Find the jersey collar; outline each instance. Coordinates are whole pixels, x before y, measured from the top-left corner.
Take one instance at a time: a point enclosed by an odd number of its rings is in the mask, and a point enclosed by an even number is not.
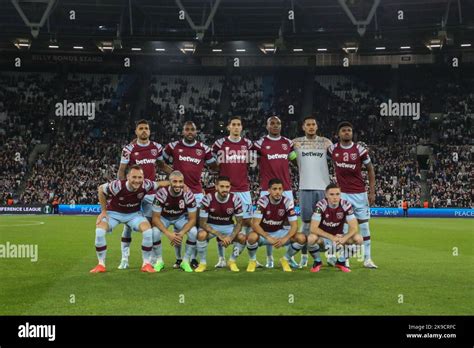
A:
[[[230,197],[230,192],[229,195],[226,197],[228,198],[224,201],[220,201],[220,199],[218,197],[218,193],[216,192],[215,191],[214,195],[216,199],[219,203],[227,203],[229,201]]]
[[[351,141],[351,145],[347,146],[347,147],[342,145],[342,143],[339,143],[340,147],[344,149],[349,149],[353,147],[354,143],[352,142]]]

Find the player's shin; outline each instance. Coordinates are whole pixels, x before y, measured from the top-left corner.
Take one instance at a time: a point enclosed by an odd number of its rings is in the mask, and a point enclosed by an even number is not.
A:
[[[104,229],[100,228],[96,228],[95,246],[99,264],[105,267],[106,249],[107,249],[105,236],[106,232]]]
[[[289,261],[292,257],[304,247],[304,244],[301,244],[297,242],[294,242],[290,244],[284,257],[285,257],[285,259]]]
[[[321,262],[320,253],[320,248],[318,244],[308,245],[308,250],[310,254],[313,258],[315,262]]]
[[[202,264],[207,264],[207,259],[206,261],[207,256],[208,242],[207,240],[201,241],[198,240],[196,243],[197,254],[199,258],[199,263]]]
[[[130,246],[132,238],[131,239],[132,229],[126,224],[125,223],[122,233],[121,244],[121,248],[122,260],[126,260],[128,262],[129,257],[130,253]]]
[[[256,256],[258,248],[258,243],[251,244],[248,242],[246,243],[247,247],[250,261],[256,261]]]
[[[233,250],[231,256],[229,257],[229,261],[235,261],[237,257],[241,254],[245,247],[243,244],[236,242],[234,242],[233,245]]]
[[[142,232],[142,248],[143,264],[150,264],[153,250],[153,232],[151,228]]]
[[[153,252],[152,259],[151,261],[152,265],[163,262],[162,255],[161,231],[158,228],[154,227],[152,228],[153,232]]]
[[[364,252],[364,260],[370,260],[371,258],[371,240],[370,235],[369,222],[365,222],[360,224],[359,225],[360,233],[363,238]]]
[[[188,237],[188,240],[186,241],[185,250],[185,254],[183,260],[184,263],[189,263],[192,258],[196,255],[196,241],[190,241]]]

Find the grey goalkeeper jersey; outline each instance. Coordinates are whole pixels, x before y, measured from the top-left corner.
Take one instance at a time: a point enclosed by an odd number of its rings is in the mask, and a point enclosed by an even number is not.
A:
[[[325,190],[326,186],[330,183],[328,166],[327,161],[327,148],[332,144],[330,140],[324,137],[317,136],[315,139],[308,139],[305,137],[300,137],[293,140],[295,150],[297,154],[297,160],[299,172],[299,190]]]

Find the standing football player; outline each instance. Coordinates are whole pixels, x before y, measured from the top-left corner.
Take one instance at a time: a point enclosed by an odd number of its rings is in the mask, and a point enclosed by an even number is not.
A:
[[[153,249],[156,259],[154,269],[158,272],[164,268],[164,263],[162,257],[162,247],[161,234],[163,234],[169,239],[172,246],[181,248],[183,239],[187,235],[185,252],[185,256],[183,260],[179,262],[178,266],[186,272],[193,272],[188,260],[192,257],[196,244],[197,229],[195,228],[197,217],[197,208],[194,194],[190,191],[184,191],[184,175],[178,171],[174,171],[169,175],[170,187],[161,189],[156,193],[153,205]],[[173,224],[174,234],[167,229]]]
[[[156,169],[155,164],[157,164],[159,169],[168,174],[173,170],[164,162],[162,154],[163,150],[162,145],[150,140],[150,130],[148,122],[143,119],[137,121],[135,130],[136,140],[123,148],[117,178],[123,181],[126,177],[126,171],[128,167],[135,165],[139,165],[143,168],[144,178],[153,181],[156,179]],[[131,229],[126,223],[122,232],[121,245],[121,249],[122,255],[121,262],[118,269],[127,269],[129,266],[129,259],[131,239]],[[146,218],[151,222],[152,212],[151,206],[153,202],[155,191],[150,191],[144,198],[142,202],[142,209]]]
[[[106,271],[105,263],[107,246],[105,236],[107,232],[112,232],[113,228],[120,223],[126,224],[135,231],[140,231],[143,237],[142,244],[143,264],[141,270],[143,272],[155,273],[155,271],[151,264],[153,240],[153,235],[151,225],[140,209],[143,199],[148,193],[158,189],[160,187],[169,185],[168,181],[160,182],[155,182],[144,178],[143,169],[138,165],[134,165],[129,168],[126,180],[116,180],[99,186],[98,193],[99,200],[101,207],[101,212],[97,218],[95,244],[98,261],[98,265],[89,272],[94,273],[101,273]]]
[[[348,201],[341,199],[341,192],[337,184],[329,184],[325,190],[325,198],[317,202],[311,221],[310,229],[311,233],[307,239],[307,246],[314,260],[311,272],[315,273],[320,271],[321,266],[320,251],[320,245],[326,249],[331,250],[331,254],[337,255],[338,249],[342,249],[334,266],[347,273],[352,271],[346,266],[345,262],[349,252],[348,247],[352,247],[363,243],[363,239],[358,232],[358,224],[351,205]],[[343,234],[344,222],[349,226],[348,233]]]
[[[240,116],[234,116],[229,119],[227,128],[229,132],[229,136],[218,139],[213,145],[212,150],[219,166],[219,171],[221,176],[225,176],[230,178],[231,186],[231,192],[241,200],[242,204],[243,214],[242,229],[245,234],[248,234],[250,230],[253,206],[252,201],[248,176],[248,169],[249,165],[256,165],[256,155],[252,149],[252,143],[249,139],[241,137],[243,126]],[[220,268],[226,266],[223,244],[218,243],[219,261],[215,267]]]
[[[199,272],[203,272],[207,269],[206,261],[208,241],[217,236],[218,244],[227,247],[233,243],[234,246],[233,251],[229,259],[229,269],[234,272],[240,272],[236,264],[236,259],[241,253],[245,247],[246,237],[245,233],[240,233],[242,228],[242,221],[243,215],[242,204],[239,197],[231,192],[231,182],[229,178],[225,176],[219,176],[216,181],[216,192],[206,195],[201,202],[200,219],[200,229],[197,239],[197,250],[200,261],[199,267],[194,271]],[[235,217],[235,223],[232,221]]]
[[[375,171],[367,150],[362,144],[353,142],[353,127],[350,122],[342,121],[337,128],[339,142],[330,146],[327,153],[332,160],[338,185],[341,189],[341,198],[349,202],[354,210],[354,214],[358,221],[360,232],[363,238],[364,252],[364,267],[373,269],[377,268],[371,258],[371,242],[369,225],[370,213],[369,205],[375,204]],[[369,193],[367,193],[362,175],[362,164],[367,168],[369,181]]]
[[[193,121],[187,121],[184,125],[182,134],[183,139],[167,144],[164,150],[163,155],[165,159],[172,163],[173,169],[181,172],[184,176],[184,183],[194,195],[198,208],[204,195],[201,180],[201,175],[206,163],[212,171],[218,171],[218,166],[216,161],[212,154],[210,147],[196,140],[197,136],[197,128]],[[181,247],[175,246],[176,262],[173,268],[179,268],[182,260],[181,251]],[[191,265],[194,269],[199,265],[193,254]]]
[[[299,232],[303,232],[307,236],[309,236],[311,219],[316,203],[325,197],[325,188],[330,183],[327,152],[328,147],[332,145],[331,141],[327,138],[317,135],[318,125],[315,116],[308,116],[304,118],[302,126],[305,136],[293,139],[294,147],[297,154],[297,162],[299,174],[299,202],[301,210],[302,227]],[[302,254],[299,268],[306,267],[308,262],[307,247],[302,248]]]
[[[294,201],[292,190],[289,163],[296,160],[297,155],[294,150],[292,141],[285,137],[281,136],[281,119],[277,116],[272,116],[267,119],[267,123],[266,128],[269,133],[254,143],[254,146],[259,156],[259,165],[260,185],[261,189],[260,196],[268,195],[268,182],[273,178],[277,178],[283,181],[283,195],[290,200]],[[266,268],[273,268],[274,263],[272,253],[272,247],[270,243],[267,247],[267,257]],[[295,267],[299,267],[296,263]]]
[[[247,272],[254,272],[256,267],[256,256],[257,250],[260,245],[271,245],[276,248],[288,246],[285,256],[279,259],[284,272],[292,272],[289,261],[297,252],[301,250],[306,242],[305,234],[297,233],[297,216],[294,210],[294,202],[283,195],[284,188],[283,181],[277,178],[273,178],[266,184],[269,194],[260,197],[252,221],[252,227],[253,231],[247,236],[247,246],[249,253],[250,260],[247,268]],[[290,223],[290,229],[284,228],[285,221]]]

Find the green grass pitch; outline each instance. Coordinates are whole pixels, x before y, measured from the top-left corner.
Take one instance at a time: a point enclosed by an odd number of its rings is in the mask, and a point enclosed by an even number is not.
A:
[[[359,261],[351,260],[352,273],[346,274],[325,265],[319,274],[313,274],[306,269],[284,274],[279,265],[273,270],[259,269],[254,273],[244,272],[248,258],[246,250],[237,261],[241,273],[232,273],[226,269],[216,270],[212,267],[217,260],[215,240],[211,241],[208,256],[209,272],[188,274],[171,268],[174,258],[174,251],[168,243],[164,243],[165,270],[155,274],[139,273],[141,262],[141,235],[133,233],[130,270],[119,270],[121,225],[108,237],[107,274],[89,274],[89,270],[96,264],[94,244],[95,217],[69,216],[2,216],[0,220],[0,244],[38,244],[38,262],[32,262],[28,259],[0,258],[0,315],[472,315],[474,311],[473,289],[474,269],[474,220],[464,219],[376,218],[371,221],[373,259],[380,268],[376,270],[364,269]],[[265,248],[259,248],[258,259],[264,262]],[[275,261],[283,254],[281,250],[275,252]]]

